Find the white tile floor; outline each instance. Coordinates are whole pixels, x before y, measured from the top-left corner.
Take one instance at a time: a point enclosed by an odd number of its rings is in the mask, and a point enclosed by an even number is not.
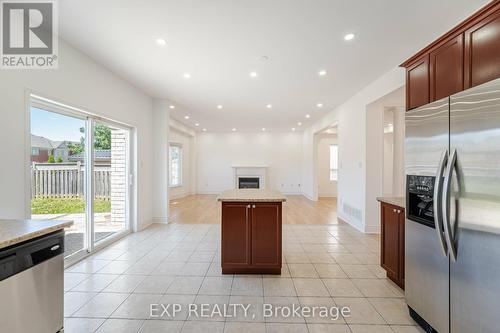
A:
[[[284,225],[283,230],[283,268],[281,276],[265,275],[221,275],[220,270],[220,225],[154,225],[141,232],[130,235],[104,250],[69,268],[65,273],[65,332],[211,332],[292,332],[413,333],[422,332],[408,316],[403,291],[385,277],[385,272],[379,265],[379,242],[377,236],[363,234],[347,225]],[[215,316],[211,318],[188,317],[186,307],[173,318],[163,317],[159,319],[149,318],[150,304],[166,304],[233,304],[252,304],[253,316],[244,317],[242,309],[231,313],[232,317]],[[351,316],[333,321],[329,318],[304,318],[264,317],[261,308],[264,303],[276,305],[329,306],[348,306],[351,310]]]

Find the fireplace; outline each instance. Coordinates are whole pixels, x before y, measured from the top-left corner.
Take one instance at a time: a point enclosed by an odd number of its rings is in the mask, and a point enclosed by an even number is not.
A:
[[[241,189],[259,189],[260,187],[260,178],[258,177],[238,177],[238,188]]]

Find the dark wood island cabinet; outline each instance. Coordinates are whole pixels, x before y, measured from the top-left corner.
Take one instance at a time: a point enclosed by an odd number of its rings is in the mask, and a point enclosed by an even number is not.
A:
[[[221,223],[221,265],[223,274],[280,274],[282,263],[282,203],[287,199],[279,192],[259,189],[240,189],[223,192],[218,200],[222,202]]]

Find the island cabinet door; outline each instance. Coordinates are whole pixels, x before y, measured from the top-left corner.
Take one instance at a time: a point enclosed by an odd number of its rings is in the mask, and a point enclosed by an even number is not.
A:
[[[282,238],[281,231],[281,221],[282,207],[281,203],[256,203],[252,205],[251,223],[252,245],[252,266],[270,266],[277,267],[281,266],[281,242]]]
[[[238,203],[224,202],[222,208],[222,264],[225,265],[235,266],[237,267],[241,265],[246,266],[251,264],[250,256],[250,225],[251,205],[248,203]]]

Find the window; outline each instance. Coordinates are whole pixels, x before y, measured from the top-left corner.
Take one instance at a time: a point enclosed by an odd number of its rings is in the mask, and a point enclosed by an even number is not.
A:
[[[333,144],[331,145],[330,146],[330,181],[337,181],[338,179],[338,145],[334,144]]]
[[[169,153],[170,175],[170,180],[169,178],[170,187],[177,187],[182,186],[182,146],[175,144],[169,144]]]
[[[40,152],[39,148],[33,147],[32,147],[31,151],[31,155],[33,156],[37,156],[40,155]]]

